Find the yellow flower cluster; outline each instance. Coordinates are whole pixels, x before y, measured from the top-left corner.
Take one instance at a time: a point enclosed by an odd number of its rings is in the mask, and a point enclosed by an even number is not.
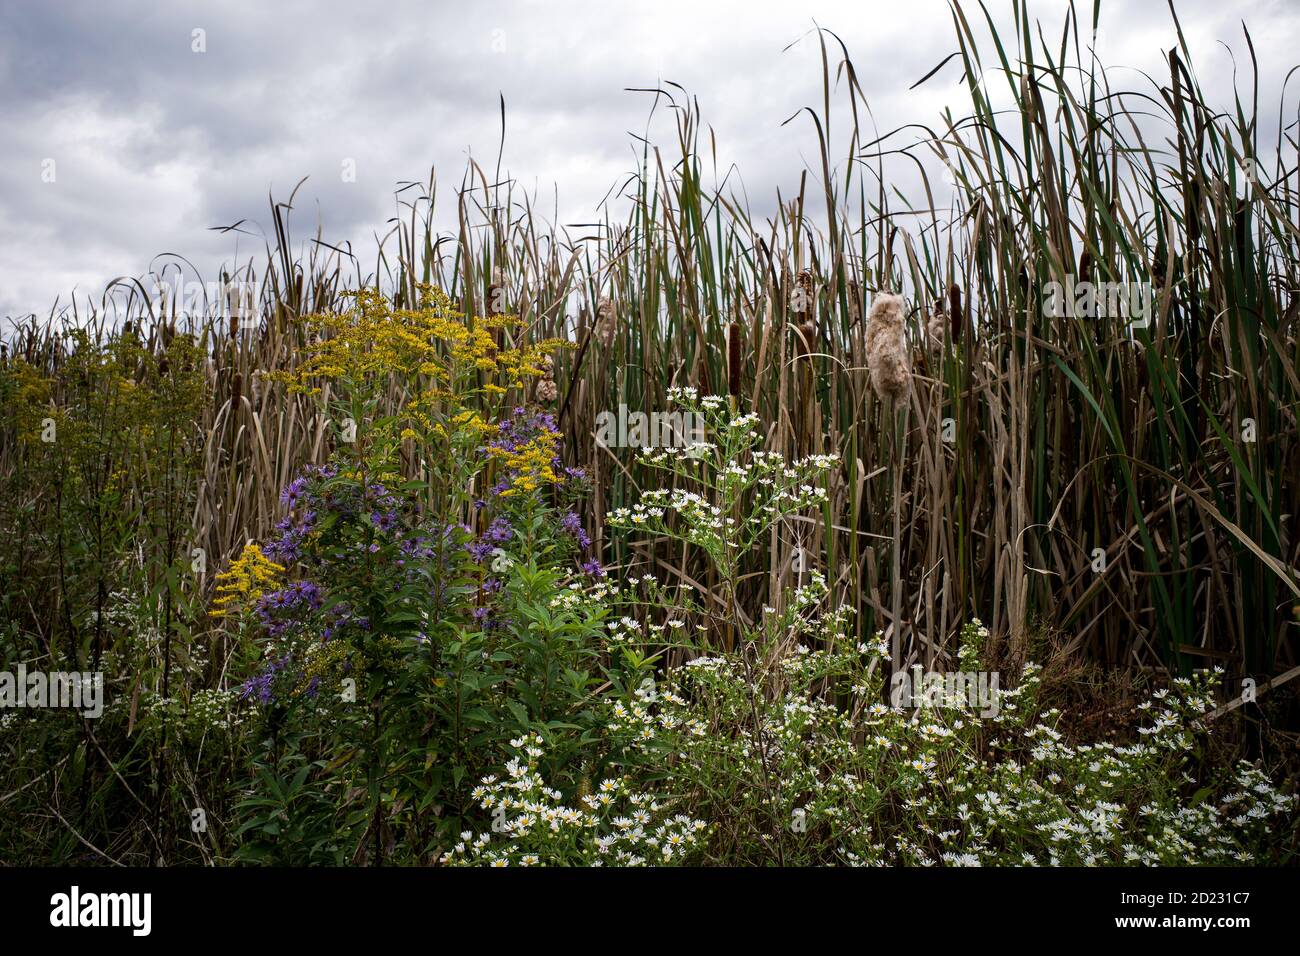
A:
[[[487,449],[491,456],[503,462],[504,466],[514,474],[511,486],[501,492],[502,496],[535,491],[544,484],[559,483],[552,464],[556,456],[560,436],[553,432],[541,432],[530,440],[509,451],[493,447]]]
[[[63,412],[53,410],[52,401],[54,381],[22,359],[15,359],[11,365],[9,379],[4,397],[9,410],[14,414],[18,440],[24,444],[38,444],[42,441],[43,422],[46,417],[63,418]]]
[[[320,390],[314,382],[325,379],[359,382],[371,377],[393,375],[404,377],[414,393],[407,408],[426,428],[431,425],[421,412],[442,400],[463,398],[468,392],[479,391],[496,396],[504,395],[510,387],[521,387],[525,378],[542,375],[547,354],[569,344],[553,338],[517,347],[498,346],[496,332],[504,340],[523,323],[518,318],[502,314],[466,322],[464,314],[454,309],[448,295],[430,285],[421,285],[422,303],[418,310],[397,309],[374,287],[352,293],[356,306],[345,315],[305,317],[308,327],[323,337],[305,347],[305,359],[293,373],[271,373],[269,378],[287,383],[293,391],[314,393]]]
[[[479,413],[471,410],[464,410],[451,417],[446,428],[440,424],[434,425],[430,430],[436,435],[444,438],[453,433],[457,433],[471,436],[474,440],[479,441],[493,436],[497,431],[497,427],[483,418]]]
[[[358,469],[345,469],[340,471],[340,477],[359,483],[376,483],[391,486],[399,485],[403,480],[403,476],[397,471],[376,471],[368,473]],[[308,536],[309,541],[314,533]]]
[[[285,570],[283,566],[269,560],[256,544],[248,543],[240,555],[231,565],[230,569],[217,575],[217,596],[214,600],[210,616],[217,618],[225,617],[231,610],[250,607],[262,596],[268,585],[272,585]]]
[[[295,693],[302,694],[307,692],[315,679],[326,689],[333,690],[339,686],[340,676],[344,671],[344,667],[351,655],[351,649],[347,642],[341,639],[320,643],[314,643],[306,649],[303,671]]]

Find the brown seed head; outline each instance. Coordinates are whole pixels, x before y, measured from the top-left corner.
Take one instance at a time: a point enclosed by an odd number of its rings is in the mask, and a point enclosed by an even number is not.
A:
[[[954,343],[960,342],[963,336],[965,323],[964,319],[965,315],[962,302],[962,289],[955,281],[949,288],[949,314],[951,322],[951,338]]]
[[[617,319],[613,303],[608,297],[600,297],[597,309],[597,319],[594,331],[597,337],[606,348],[611,346],[617,334]]]

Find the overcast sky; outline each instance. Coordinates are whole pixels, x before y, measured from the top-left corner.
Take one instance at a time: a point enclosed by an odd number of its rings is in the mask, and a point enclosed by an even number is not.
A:
[[[650,99],[627,89],[675,80],[695,95],[718,138],[722,165],[737,164],[754,207],[767,210],[779,186],[789,195],[818,146],[809,124],[780,125],[802,106],[819,104],[821,77],[813,21],[834,31],[848,44],[879,128],[937,120],[944,103],[961,104],[960,70],[952,64],[918,91],[907,89],[955,48],[947,0],[887,0],[610,3],[534,2],[238,3],[0,2],[0,316],[47,313],[57,299],[99,294],[110,278],[148,273],[161,253],[181,254],[211,280],[219,263],[260,253],[262,241],[210,230],[243,219],[248,230],[269,229],[268,193],[283,200],[302,177],[293,221],[299,238],[321,224],[327,239],[368,249],[395,209],[394,187],[437,171],[445,196],[458,184],[468,156],[495,163],[503,95],[508,115],[503,168],[551,210],[558,190],[560,222],[590,221],[602,196],[637,166],[630,133],[645,133]],[[1239,22],[1250,26],[1261,67],[1262,99],[1274,117],[1284,73],[1299,60],[1300,2],[1294,0],[1177,0],[1202,84],[1229,109],[1233,50],[1240,72],[1250,63]],[[1175,40],[1166,4],[1152,0],[1105,0],[1099,51],[1121,85],[1142,85],[1135,69],[1166,77],[1162,56]],[[1030,0],[1048,35],[1060,36],[1062,0]],[[666,114],[650,132],[668,146],[674,134]],[[998,17],[1010,12],[1007,0],[985,0]],[[978,23],[979,5],[969,0],[967,13]],[[1294,117],[1297,81],[1287,97]],[[349,161],[356,181],[344,181]]]

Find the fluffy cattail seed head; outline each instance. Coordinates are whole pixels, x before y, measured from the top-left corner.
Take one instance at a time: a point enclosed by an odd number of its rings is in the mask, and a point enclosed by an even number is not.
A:
[[[799,272],[796,278],[790,301],[791,313],[801,336],[804,348],[811,352],[816,336],[814,286],[812,273],[806,269]]]
[[[558,388],[553,377],[554,362],[551,356],[545,354],[541,361],[541,367],[543,371],[543,377],[537,386],[536,395],[538,400],[545,403],[554,402],[558,396]]]
[[[790,302],[791,311],[801,318],[811,312],[813,292],[813,278],[810,270],[804,269],[797,274]]]
[[[867,362],[872,386],[880,399],[897,399],[905,393],[910,383],[911,371],[905,336],[903,299],[896,294],[882,293],[875,297],[869,314],[866,335]]]
[[[947,317],[942,308],[942,303],[937,303],[926,325],[926,337],[929,350],[937,355],[943,351],[945,335],[945,328]]]
[[[595,331],[596,336],[607,349],[612,345],[617,333],[617,321],[612,301],[607,297],[601,297],[598,304]]]

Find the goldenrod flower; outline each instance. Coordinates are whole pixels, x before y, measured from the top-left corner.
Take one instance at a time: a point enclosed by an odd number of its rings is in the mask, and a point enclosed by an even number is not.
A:
[[[250,607],[262,596],[267,586],[273,584],[285,570],[283,566],[269,560],[255,543],[248,543],[227,571],[216,575],[217,593],[210,616],[217,618],[224,617],[233,609]]]

